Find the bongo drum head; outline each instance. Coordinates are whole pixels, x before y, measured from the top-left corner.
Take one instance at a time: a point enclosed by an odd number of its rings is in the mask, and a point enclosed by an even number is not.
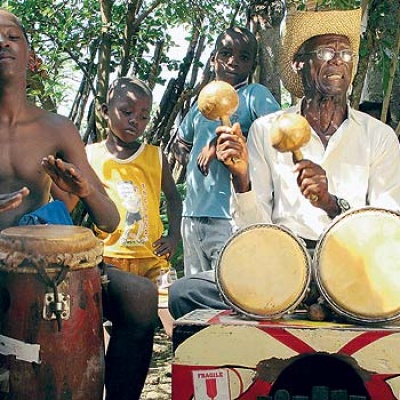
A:
[[[249,226],[235,233],[225,245],[220,254],[216,270],[216,278],[219,289],[224,300],[235,310],[250,317],[257,319],[268,319],[279,318],[284,314],[294,309],[302,300],[307,290],[310,278],[310,260],[306,249],[298,239],[287,230],[277,225],[267,224]]]
[[[34,260],[35,256],[39,256],[50,264],[60,264],[74,268],[94,267],[101,259],[103,248],[103,244],[93,233],[90,229],[84,227],[67,225],[31,225],[29,226],[19,226],[7,228],[0,232],[0,269],[12,269],[23,264],[25,268],[27,262],[23,260]]]
[[[364,322],[383,322],[398,319],[400,315],[400,217],[397,213],[386,210],[367,207],[347,213],[331,224],[318,243],[315,253],[313,266],[318,287],[327,301],[338,313],[355,321]]]

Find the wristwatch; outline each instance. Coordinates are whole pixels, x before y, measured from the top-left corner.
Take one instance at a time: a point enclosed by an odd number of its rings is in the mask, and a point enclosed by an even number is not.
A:
[[[340,211],[339,215],[344,213],[349,210],[350,210],[351,207],[347,200],[344,200],[346,199],[336,197],[336,203]]]

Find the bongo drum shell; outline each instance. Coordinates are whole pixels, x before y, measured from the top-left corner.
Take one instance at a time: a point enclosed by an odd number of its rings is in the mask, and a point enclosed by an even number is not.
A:
[[[3,342],[16,340],[22,350],[17,356],[4,352],[0,345],[0,370],[9,372],[8,393],[5,397],[10,400],[25,400],[29,399],[42,400],[98,400],[103,398],[104,372],[104,350],[100,274],[96,264],[101,260],[102,246],[89,229],[81,227],[50,225],[52,226],[28,226],[4,229],[0,234],[0,334]],[[49,304],[53,304],[56,297],[51,281],[56,286],[59,303],[63,305],[61,314],[68,317],[62,318],[60,328]],[[38,349],[38,360],[33,361],[25,356],[30,346]]]

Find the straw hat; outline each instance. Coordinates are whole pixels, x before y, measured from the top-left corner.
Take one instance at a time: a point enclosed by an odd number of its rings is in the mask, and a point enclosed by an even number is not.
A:
[[[348,37],[354,54],[358,54],[360,41],[361,23],[361,9],[353,10],[315,11],[297,11],[287,15],[285,24],[283,25],[281,33],[281,44],[279,61],[282,81],[288,91],[298,97],[302,97],[304,94],[301,76],[295,72],[292,65],[295,55],[304,42],[313,37],[326,34],[334,34],[343,35]],[[353,79],[356,71],[356,65],[353,66]]]

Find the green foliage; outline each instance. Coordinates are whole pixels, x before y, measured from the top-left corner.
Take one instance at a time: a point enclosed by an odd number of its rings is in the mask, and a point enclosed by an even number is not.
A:
[[[67,71],[71,73],[75,72],[75,76],[87,76],[92,84],[92,96],[95,85],[97,68],[91,68],[90,51],[91,46],[99,47],[104,30],[111,36],[111,64],[108,69],[110,74],[116,72],[122,61],[122,51],[129,3],[109,0],[109,5],[112,10],[112,24],[103,28],[100,13],[100,3],[96,0],[71,0],[67,2],[60,0],[9,0],[4,5],[21,19],[31,39],[33,49],[40,58],[48,73],[47,81],[42,83],[41,91],[33,90],[31,95],[35,100],[39,95],[51,98],[55,104],[60,104],[64,99]],[[160,1],[160,4],[141,21],[135,33],[130,50],[129,64],[139,78],[146,80],[153,65],[151,50],[162,39],[165,43],[161,61],[170,71],[176,71],[181,60],[170,60],[166,53],[173,43],[169,32],[171,27],[187,24],[189,27],[207,16],[210,41],[216,31],[229,24],[229,14],[225,10],[232,10],[235,3],[233,0],[220,2],[213,0],[176,0],[167,2]],[[144,0],[136,13],[137,18],[148,9],[153,2],[149,0]],[[158,77],[157,83],[163,83],[161,77]]]
[[[358,8],[360,7],[360,1],[358,0],[319,0],[318,3],[317,9],[338,9],[342,10]]]
[[[394,38],[399,28],[395,15],[399,12],[399,5],[395,2],[389,2],[373,1],[371,5],[374,7],[372,12],[369,16],[369,28],[373,35],[375,42],[374,51],[371,60],[375,65],[376,70],[381,71],[383,84],[383,88],[386,88],[390,75],[390,67],[393,56],[393,48]],[[398,73],[400,73],[400,64],[398,64]]]
[[[43,82],[42,93],[34,92],[30,94],[35,98],[40,94],[52,98],[57,105],[64,101],[66,78],[71,74],[81,76],[86,75],[91,82],[92,96],[95,85],[97,68],[91,68],[90,50],[91,46],[98,48],[101,42],[104,28],[111,37],[111,62],[109,74],[116,74],[121,63],[124,35],[129,2],[108,0],[112,11],[112,21],[109,26],[103,28],[100,13],[100,4],[98,0],[71,0],[67,2],[60,0],[9,0],[4,4],[21,18],[32,40],[33,49],[42,60],[48,75],[47,81]],[[158,41],[164,41],[164,49],[161,58],[161,64],[171,71],[177,71],[182,60],[173,60],[168,57],[167,52],[174,43],[169,33],[171,27],[184,25],[189,28],[199,26],[199,21],[205,21],[202,28],[207,37],[206,45],[213,42],[216,34],[228,26],[235,14],[236,23],[245,24],[249,7],[255,7],[257,1],[251,0],[244,1],[234,0],[172,0],[167,2],[163,1],[140,22],[140,27],[135,33],[130,52],[129,65],[139,78],[147,80],[153,65],[152,50]],[[370,5],[376,8],[373,15],[376,21],[371,21],[384,30],[395,32],[399,26],[387,24],[381,25],[385,15],[393,11],[391,7],[393,2],[371,0]],[[360,0],[318,0],[313,3],[316,9],[327,9],[331,8],[344,9],[360,7]],[[304,10],[310,2],[306,0],[288,0],[287,4]],[[143,0],[140,7],[136,12],[136,17],[140,17],[153,2],[149,0]],[[382,51],[378,61],[382,63],[381,67],[386,69],[385,55]],[[164,84],[162,77],[158,76],[157,83]],[[382,49],[387,48],[387,44],[382,40]]]
[[[98,11],[97,2],[92,0],[74,0],[66,2],[62,1],[43,0],[39,1],[35,0],[14,1],[10,0],[8,4],[8,9],[16,14],[22,21],[30,38],[32,49],[41,60],[43,68],[47,71],[48,75],[41,89],[41,97],[51,97],[56,104],[64,101],[63,94],[65,90],[65,76],[75,70],[85,71],[88,45],[93,40],[99,36],[99,22],[96,26]],[[31,95],[38,95],[39,93],[31,93]]]
[[[162,85],[166,83],[161,74],[162,68],[178,74],[186,49],[182,48],[182,56],[172,60],[168,55],[168,51],[175,43],[170,33],[172,28],[185,26],[187,30],[186,40],[189,42],[194,30],[201,29],[201,33],[206,37],[205,46],[211,46],[217,34],[234,22],[243,25],[248,22],[249,10],[256,14],[258,9],[265,9],[274,1],[267,2],[259,0],[172,0],[167,2],[160,0],[154,9],[149,10],[155,0],[144,0],[140,2],[130,2],[110,0],[103,0],[111,10],[111,22],[105,27],[101,21],[100,0],[9,0],[1,3],[18,15],[27,29],[34,51],[42,61],[42,67],[46,74],[45,78],[40,74],[31,76],[33,84],[29,88],[30,98],[47,108],[72,107],[71,95],[67,97],[66,93],[76,93],[82,78],[86,76],[90,91],[85,97],[105,96],[97,90],[105,86],[109,80],[120,74],[120,66],[127,62],[126,68],[145,81],[156,74],[155,82]],[[368,0],[369,11],[368,29],[374,34],[375,46],[371,61],[375,66],[374,70],[381,74],[384,88],[389,78],[390,61],[393,57],[392,51],[393,39],[399,27],[394,16],[397,12],[398,0],[394,1]],[[302,9],[349,9],[360,7],[361,0],[286,0],[287,7]],[[136,27],[130,40],[128,52],[124,53],[129,6],[138,5],[130,27]],[[111,59],[103,61],[103,68],[99,68],[99,52],[103,47],[106,38],[110,40]],[[154,49],[159,42],[163,43],[160,64],[154,65]],[[366,57],[370,52],[364,38],[361,44],[360,57]],[[87,115],[91,102],[87,103],[79,115]]]

